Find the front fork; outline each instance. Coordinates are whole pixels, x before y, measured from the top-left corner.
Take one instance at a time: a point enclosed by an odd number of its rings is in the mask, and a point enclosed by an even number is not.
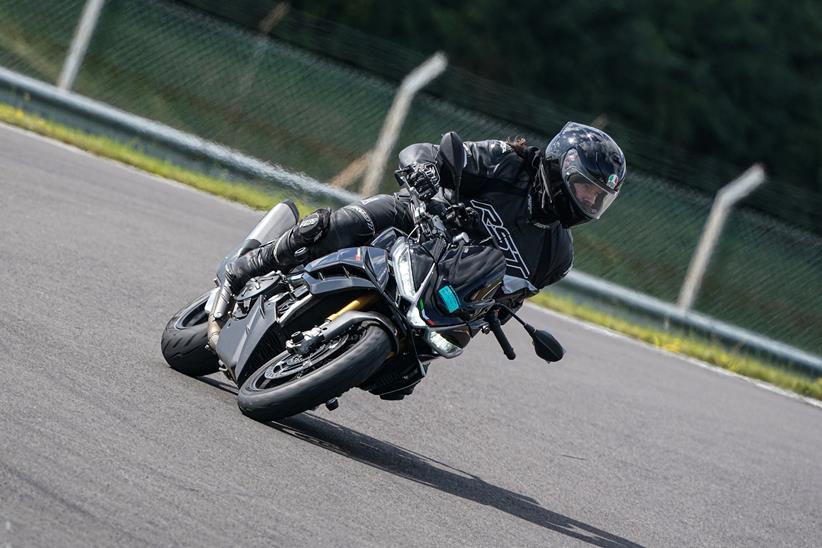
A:
[[[336,319],[346,312],[360,310],[370,305],[378,300],[379,295],[373,292],[369,292],[354,299],[343,308],[327,317],[328,322]]]
[[[371,292],[359,296],[338,311],[328,316],[323,324],[303,332],[295,332],[286,343],[286,349],[291,352],[306,355],[317,350],[323,344],[344,332],[354,325],[366,321],[376,322],[393,335],[396,341],[396,335],[389,322],[381,314],[374,312],[359,312],[379,300],[379,295]]]

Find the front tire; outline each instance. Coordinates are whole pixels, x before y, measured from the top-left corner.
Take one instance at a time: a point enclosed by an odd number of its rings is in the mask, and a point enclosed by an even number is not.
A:
[[[238,393],[238,406],[243,414],[258,421],[269,421],[288,417],[308,410],[339,396],[344,392],[363,383],[384,363],[392,349],[389,335],[379,326],[367,326],[358,334],[345,334],[341,338],[328,342],[315,354],[305,357],[284,352],[263,365],[244,382]],[[289,370],[305,368],[297,374],[289,377]],[[314,360],[308,367],[303,362]]]
[[[203,295],[176,313],[168,323],[163,333],[161,345],[163,356],[171,368],[186,375],[193,376],[201,376],[215,373],[219,368],[217,357],[206,348],[208,337],[207,331],[208,327],[207,321],[208,315],[204,308],[209,296],[210,292]]]

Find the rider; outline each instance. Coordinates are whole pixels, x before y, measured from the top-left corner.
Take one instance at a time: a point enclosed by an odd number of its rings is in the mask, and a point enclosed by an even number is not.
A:
[[[537,289],[556,282],[567,274],[574,262],[570,227],[599,218],[619,194],[626,172],[625,157],[616,142],[602,130],[569,121],[543,150],[526,144],[524,139],[508,141],[491,140],[465,143],[466,159],[459,190],[460,200],[477,211],[482,225],[505,255],[508,275],[528,279]],[[279,238],[230,261],[225,267],[226,281],[234,295],[253,277],[278,269],[286,269],[342,248],[366,244],[379,232],[392,226],[409,233],[414,226],[409,195],[403,191],[393,195],[377,195],[333,211],[319,208]],[[441,177],[437,145],[422,143],[409,146],[399,153],[400,167],[409,171],[408,182],[426,200],[453,188],[447,176]]]

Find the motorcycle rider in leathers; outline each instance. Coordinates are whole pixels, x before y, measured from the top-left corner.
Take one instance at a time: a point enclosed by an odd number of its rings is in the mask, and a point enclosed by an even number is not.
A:
[[[512,142],[490,140],[464,143],[467,158],[461,177],[458,199],[478,212],[479,241],[490,236],[506,257],[506,275],[527,279],[533,286],[508,303],[516,309],[535,290],[561,280],[573,266],[573,251],[570,227],[599,218],[618,195],[626,174],[625,157],[616,142],[602,130],[569,121],[544,149],[528,146],[522,138]],[[393,226],[407,233],[414,228],[411,200],[406,190],[392,195],[376,195],[336,210],[320,209],[304,217],[301,222],[280,237],[229,262],[225,267],[226,283],[235,296],[250,279],[276,269],[285,270],[342,248],[366,244],[384,229]],[[409,146],[399,153],[400,168],[409,172],[407,179],[423,199],[435,198],[454,189],[438,163],[438,145],[422,143]]]

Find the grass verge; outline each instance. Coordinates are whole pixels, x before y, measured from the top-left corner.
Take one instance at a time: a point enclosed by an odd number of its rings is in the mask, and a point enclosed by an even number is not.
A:
[[[692,357],[748,377],[761,380],[802,395],[822,400],[822,377],[815,379],[796,373],[774,364],[729,350],[717,343],[693,336],[687,336],[642,326],[578,303],[570,298],[544,292],[532,298],[532,302],[570,316],[611,329],[663,349]],[[153,157],[127,145],[108,138],[89,134],[45,119],[9,105],[0,104],[0,121],[15,125],[80,148],[100,156],[116,160],[154,174],[178,181],[204,191],[259,209],[267,209],[289,196],[294,201],[303,214],[316,208],[310,202],[294,199],[291,194],[266,192],[250,184],[210,177]]]
[[[108,138],[90,134],[62,125],[5,104],[0,104],[0,121],[8,123],[72,145],[97,155],[119,161],[156,175],[175,180],[198,189],[259,209],[265,210],[287,198],[291,198],[303,214],[311,211],[317,207],[305,201],[294,198],[291,194],[266,191],[247,183],[226,180],[208,176],[153,157],[130,146]]]
[[[587,306],[576,303],[573,299],[548,292],[544,292],[530,299],[535,303],[590,323],[596,324],[645,342],[665,350],[689,356],[751,378],[758,379],[802,395],[822,400],[822,377],[814,379],[786,369],[777,364],[758,359],[727,349],[721,344],[697,336],[677,334],[636,324]]]

